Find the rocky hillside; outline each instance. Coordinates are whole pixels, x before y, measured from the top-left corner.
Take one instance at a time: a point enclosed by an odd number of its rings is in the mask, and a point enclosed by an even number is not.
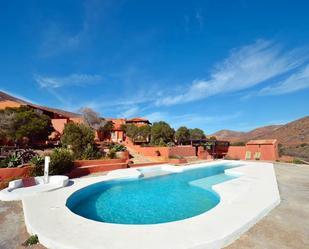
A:
[[[309,116],[305,117],[283,125],[273,125],[261,127],[248,132],[241,132],[229,130],[222,130],[217,132],[211,135],[218,137],[218,139],[227,140],[234,142],[246,142],[252,139],[278,139],[279,143],[286,145],[296,145],[304,143],[309,143]]]
[[[242,142],[246,142],[252,139],[277,139],[281,147],[281,152],[283,155],[287,155],[301,158],[309,160],[309,116],[293,121],[284,125],[274,125],[262,127],[253,130],[248,132],[241,132],[229,130],[222,130],[217,132],[211,135],[218,137],[218,139],[231,141],[229,142],[233,143]]]

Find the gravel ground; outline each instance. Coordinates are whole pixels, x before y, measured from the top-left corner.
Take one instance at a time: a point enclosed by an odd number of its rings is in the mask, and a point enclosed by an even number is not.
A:
[[[303,166],[287,164],[276,164],[275,167],[282,203],[236,241],[224,249],[291,249],[309,249],[309,166]],[[29,236],[25,230],[24,220],[21,202],[0,202],[0,248],[4,249],[25,248],[21,245]],[[36,245],[27,248],[40,249],[45,249],[40,245]]]

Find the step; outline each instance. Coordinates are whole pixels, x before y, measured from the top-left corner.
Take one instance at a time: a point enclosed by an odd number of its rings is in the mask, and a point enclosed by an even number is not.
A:
[[[190,185],[198,187],[205,189],[210,189],[212,186],[226,181],[237,178],[237,177],[229,175],[222,173],[223,174],[219,174],[203,178],[189,182]]]

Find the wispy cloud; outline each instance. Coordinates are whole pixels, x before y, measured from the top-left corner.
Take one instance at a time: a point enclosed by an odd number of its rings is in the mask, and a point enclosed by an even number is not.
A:
[[[39,75],[35,75],[34,78],[37,83],[43,88],[58,88],[66,86],[71,86],[73,85],[78,86],[82,86],[92,84],[99,82],[103,78],[99,75],[83,74],[71,74],[71,75],[60,77],[43,76]]]
[[[56,56],[66,52],[75,51],[83,46],[86,42],[88,40],[95,36],[97,32],[92,31],[96,30],[99,24],[101,29],[102,27],[101,21],[115,8],[120,5],[121,0],[116,3],[112,1],[90,1],[84,1],[83,11],[81,14],[81,21],[79,27],[74,30],[68,29],[68,25],[61,20],[58,20],[55,18],[48,22],[44,23],[44,28],[41,34],[40,44],[38,53],[41,58]]]
[[[127,109],[119,115],[121,116],[119,117],[130,118],[136,115],[140,112],[140,108],[138,106],[135,106],[131,107]]]
[[[200,28],[204,27],[203,26],[204,18],[201,12],[199,11],[197,11],[195,15],[195,17],[199,24]]]
[[[154,112],[144,115],[147,118],[152,122],[163,121],[161,120],[166,121],[172,125],[176,129],[181,126],[186,126],[191,128],[204,126],[208,124],[219,123],[238,118],[243,114],[240,112],[235,112],[235,113],[217,116],[210,116],[200,115],[200,113],[176,115],[171,114],[167,112],[161,111],[156,111],[158,112]]]
[[[258,95],[277,95],[286,94],[309,88],[309,65],[306,66],[306,67],[298,71],[291,75],[286,79],[274,85],[263,88],[260,90]]]
[[[157,112],[153,112],[145,115],[143,116],[150,120],[150,122],[156,122],[164,120],[166,120],[166,118],[168,115],[168,113],[167,112],[163,112],[155,111]]]
[[[65,51],[67,52],[70,51],[77,49],[79,47],[81,38],[83,33],[84,33],[84,29],[81,30],[76,33],[73,34],[64,30],[63,29],[61,25],[56,23],[52,23],[46,26],[48,27],[43,31],[41,44],[39,48],[39,57],[48,57],[52,56],[57,55]]]
[[[283,52],[281,47],[270,42],[262,40],[259,40],[253,44],[232,50],[228,58],[227,58],[215,67],[208,80],[194,80],[192,84],[180,94],[176,95],[166,96],[156,101],[156,105],[171,105],[194,101],[206,98],[210,96],[226,93],[230,93],[239,91],[253,87],[275,77],[279,76],[296,68],[303,64],[305,60],[304,56],[300,56],[300,50],[294,50],[287,52]]]

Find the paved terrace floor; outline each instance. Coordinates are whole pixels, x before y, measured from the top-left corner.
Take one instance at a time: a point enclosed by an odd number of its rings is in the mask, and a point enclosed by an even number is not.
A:
[[[241,236],[241,238],[229,246],[224,249],[288,249],[293,248],[302,249],[309,248],[309,166],[299,166],[288,164],[275,164],[275,168],[281,197],[281,204],[247,232]],[[0,202],[0,248],[4,249],[23,248],[20,244],[28,238],[24,224],[22,208],[21,202]],[[36,245],[29,248],[38,249],[43,249],[44,247],[40,245]]]

